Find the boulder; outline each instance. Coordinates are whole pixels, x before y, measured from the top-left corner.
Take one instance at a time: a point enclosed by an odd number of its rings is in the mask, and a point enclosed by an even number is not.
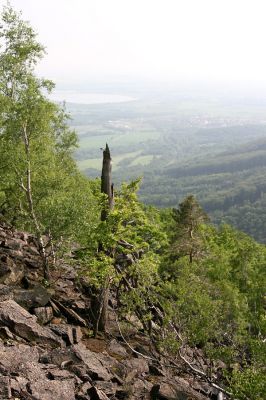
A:
[[[42,344],[46,344],[51,346],[56,347],[61,345],[61,341],[52,331],[45,327],[40,326],[36,321],[36,317],[30,314],[13,300],[8,300],[0,303],[0,324],[5,325],[9,328],[11,332],[27,340]]]
[[[15,289],[13,292],[13,299],[20,305],[24,308],[28,310],[32,308],[43,307],[47,305],[53,293],[51,290],[47,289],[41,285],[37,284],[33,289]]]

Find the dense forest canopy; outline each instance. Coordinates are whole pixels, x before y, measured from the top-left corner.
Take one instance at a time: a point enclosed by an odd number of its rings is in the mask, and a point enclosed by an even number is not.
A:
[[[173,362],[183,355],[183,350],[188,346],[202,349],[207,360],[223,360],[226,366],[221,376],[206,378],[228,396],[239,400],[256,399],[261,400],[266,395],[265,369],[266,353],[265,349],[266,319],[265,315],[266,249],[248,236],[227,225],[217,228],[210,223],[208,217],[192,194],[173,209],[158,209],[141,203],[136,193],[141,182],[136,180],[115,189],[115,206],[108,210],[108,200],[106,194],[100,192],[100,179],[89,179],[80,173],[73,158],[73,151],[77,143],[77,136],[68,125],[68,117],[64,109],[50,101],[45,94],[53,89],[53,83],[37,77],[33,68],[43,55],[44,51],[31,27],[22,20],[21,16],[8,6],[3,9],[1,22],[0,75],[0,202],[1,222],[22,229],[30,230],[36,234],[44,265],[44,284],[49,286],[50,270],[57,267],[56,261],[47,250],[54,243],[54,256],[60,253],[67,260],[70,248],[75,247],[75,260],[82,268],[82,274],[95,299],[94,335],[101,329],[99,322],[106,312],[103,296],[111,296],[115,301],[118,318],[122,319],[133,314],[150,337],[151,342]],[[178,174],[183,177],[212,171],[210,185],[215,174],[219,172],[226,174],[232,169],[237,170],[243,161],[243,156],[236,158],[229,156],[227,167],[222,167],[219,158],[197,166],[185,166],[176,170],[174,166],[169,166],[169,176]],[[251,163],[263,164],[262,158],[257,153]],[[243,188],[242,197],[248,196],[249,191]],[[106,209],[105,218],[101,218],[102,211]]]

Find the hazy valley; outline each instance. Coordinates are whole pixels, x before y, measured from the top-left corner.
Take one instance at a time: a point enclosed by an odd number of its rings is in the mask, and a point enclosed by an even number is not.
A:
[[[187,194],[195,194],[203,207],[208,212],[215,223],[227,222],[250,234],[258,240],[266,242],[265,224],[266,220],[265,176],[266,168],[266,101],[261,97],[250,96],[248,100],[242,95],[224,95],[205,92],[185,92],[177,89],[131,89],[124,91],[120,101],[99,93],[101,104],[87,104],[67,103],[67,108],[72,118],[71,124],[78,134],[80,147],[76,152],[76,159],[81,170],[88,176],[93,177],[100,176],[102,153],[101,149],[107,141],[112,151],[114,179],[116,185],[125,180],[143,177],[141,188],[139,194],[144,203],[162,207],[176,206]],[[80,97],[75,97],[81,102],[87,96],[83,93]]]

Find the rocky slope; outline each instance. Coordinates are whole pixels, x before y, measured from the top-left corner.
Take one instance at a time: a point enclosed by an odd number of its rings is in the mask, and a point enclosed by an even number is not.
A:
[[[79,280],[75,268],[62,264],[52,271],[52,283],[49,288],[45,287],[42,277],[41,262],[34,237],[24,232],[15,231],[4,225],[0,225],[0,399],[49,400],[89,400],[152,399],[203,400],[208,398],[221,400],[227,398],[205,379],[200,379],[200,375],[192,371],[184,361],[174,365],[165,360],[152,348],[148,337],[134,326],[128,327],[122,335],[113,312],[110,308],[108,333],[96,339],[91,337],[90,310],[90,299]],[[196,369],[203,371],[207,374],[209,368],[199,350],[188,350],[188,356]],[[217,374],[222,366],[216,369]]]

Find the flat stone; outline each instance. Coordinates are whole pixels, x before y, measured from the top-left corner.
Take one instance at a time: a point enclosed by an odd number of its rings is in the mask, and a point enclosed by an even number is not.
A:
[[[75,386],[73,380],[66,380],[62,385],[62,381],[50,380],[39,380],[36,382],[31,382],[29,386],[32,396],[37,400],[49,400],[53,399],[60,400],[75,400]]]
[[[36,347],[32,347],[22,344],[15,346],[0,346],[0,365],[8,372],[15,372],[21,368],[23,369],[25,364],[30,361],[38,363],[39,353]]]
[[[72,348],[77,357],[86,365],[89,375],[93,378],[91,379],[106,380],[110,380],[112,376],[109,372],[108,370],[101,361],[101,356],[87,349],[83,344],[79,343],[80,344],[73,345]]]
[[[125,365],[128,371],[127,378],[126,376],[126,381],[130,381],[131,380],[136,376],[142,376],[148,373],[149,371],[149,367],[148,362],[144,359],[137,358],[133,358],[125,361],[123,361],[123,365]]]
[[[18,305],[14,300],[8,300],[0,303],[0,324],[6,325],[10,330],[12,332],[28,341],[32,341],[38,343],[50,345],[54,347],[60,346],[61,342],[59,338],[51,331],[47,328],[40,326],[36,321],[36,317],[28,313],[25,309]]]
[[[47,375],[48,378],[52,380],[59,380],[63,381],[68,380],[74,378],[75,378],[74,374],[68,371],[63,369],[56,368],[54,369],[48,370]]]
[[[106,395],[110,396],[115,394],[116,392],[117,386],[118,385],[111,382],[101,381],[94,381],[93,384],[96,388],[104,392]]]
[[[49,351],[41,355],[40,360],[41,363],[48,364],[53,364],[57,366],[62,368],[66,368],[67,366],[80,363],[80,358],[76,356],[72,349],[70,347],[66,348],[57,348]]]
[[[151,392],[151,398],[152,400],[156,400],[162,398],[166,400],[206,400],[206,396],[204,396],[194,390],[190,387],[186,385],[181,384],[177,384],[174,382],[169,383],[167,382],[162,382],[159,384],[157,384],[152,387]]]
[[[32,382],[35,382],[41,379],[45,380],[46,378],[46,371],[43,370],[41,364],[35,361],[34,362],[29,359],[28,361],[20,365],[18,369],[19,374],[28,380]]]
[[[108,349],[107,347],[108,352],[112,355],[114,354],[123,357],[128,357],[128,354],[126,349],[119,343],[114,339],[113,340],[112,339],[108,345]]]

